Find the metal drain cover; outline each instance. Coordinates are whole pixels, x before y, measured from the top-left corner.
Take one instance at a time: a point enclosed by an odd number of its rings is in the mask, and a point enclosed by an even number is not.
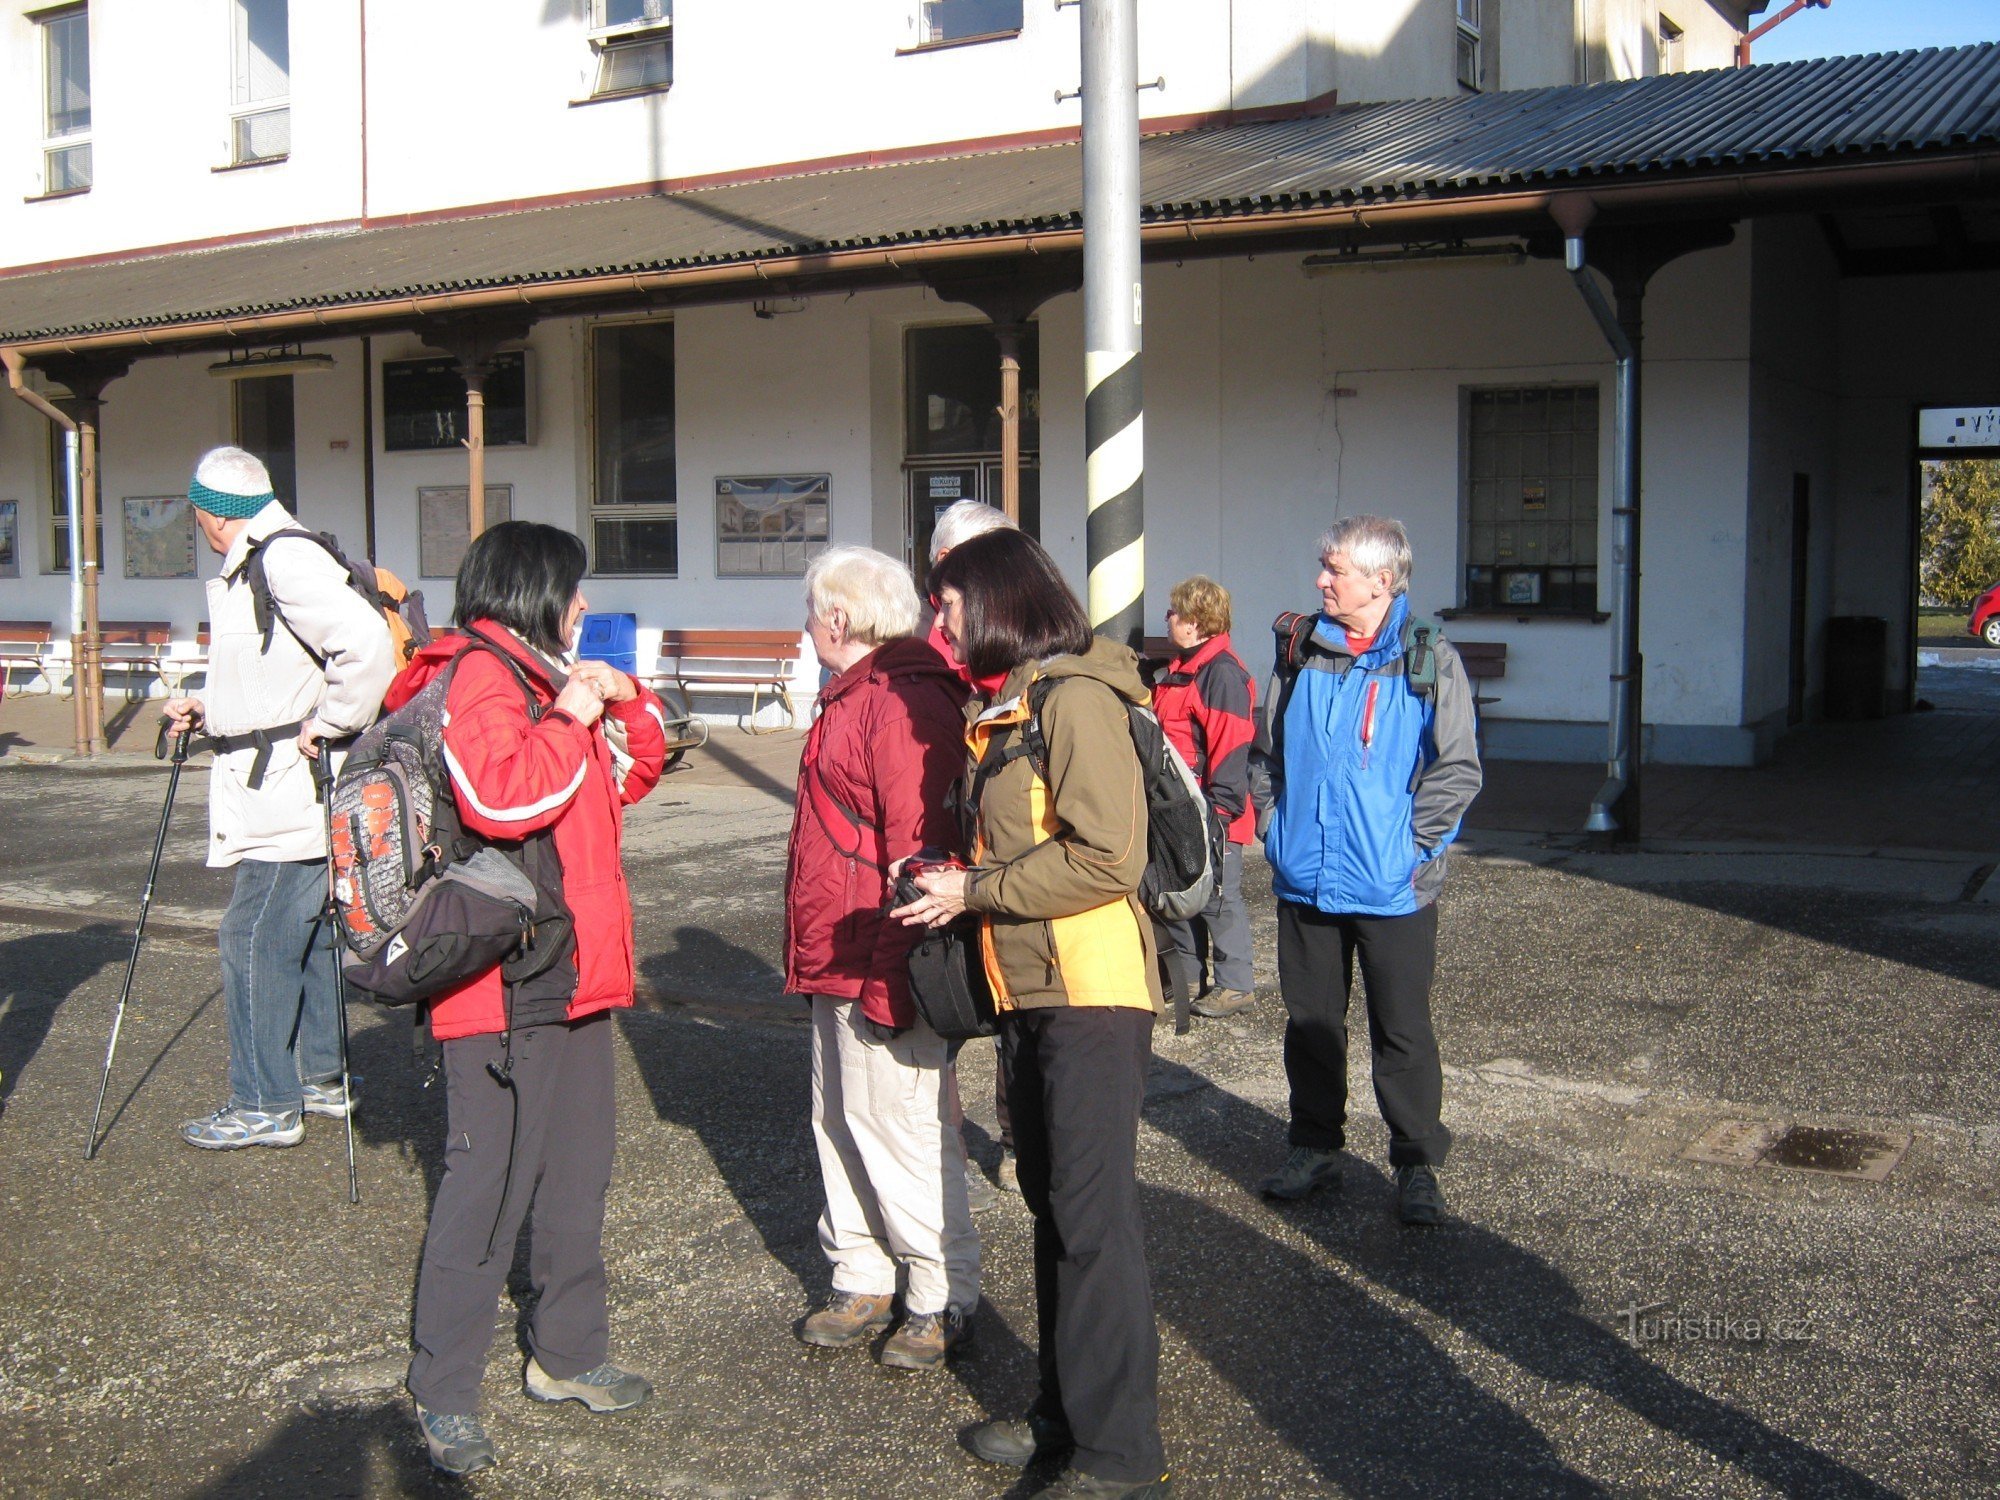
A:
[[[1769,1121],[1723,1120],[1709,1127],[1680,1154],[1684,1159],[1741,1167],[1781,1167],[1872,1182],[1884,1181],[1909,1148],[1913,1137],[1906,1133],[1794,1125],[1789,1127]]]

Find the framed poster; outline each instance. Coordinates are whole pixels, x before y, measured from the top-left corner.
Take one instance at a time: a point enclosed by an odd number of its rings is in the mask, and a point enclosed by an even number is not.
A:
[[[829,545],[829,474],[769,476],[722,476],[716,482],[717,577],[802,577],[809,562]]]
[[[163,579],[196,577],[196,528],[192,505],[184,494],[179,496],[126,497],[123,501],[124,574],[127,579]]]
[[[427,578],[454,578],[471,539],[468,509],[468,485],[419,487],[417,492],[420,539],[420,575]],[[511,519],[512,485],[488,485],[485,489],[485,519],[488,526]]]
[[[20,568],[18,538],[18,501],[0,501],[0,577],[20,577]]]

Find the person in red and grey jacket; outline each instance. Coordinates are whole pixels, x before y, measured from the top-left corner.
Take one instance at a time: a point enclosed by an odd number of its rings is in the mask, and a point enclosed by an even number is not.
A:
[[[882,1347],[881,1363],[908,1371],[935,1368],[969,1335],[979,1296],[979,1241],[970,1216],[964,1146],[954,1118],[949,1046],[921,1020],[909,995],[908,952],[922,932],[885,919],[891,865],[924,847],[951,848],[958,834],[945,797],[964,767],[963,707],[969,692],[957,673],[915,634],[918,598],[908,568],[880,552],[847,545],[816,557],[806,574],[807,624],[819,660],[838,674],[821,689],[818,713],[803,750],[787,869],[786,990],[810,998],[812,1020],[812,1118],[825,1191],[818,1238],[833,1267],[831,1297],[797,1329],[802,1341],[825,1348],[863,1345],[891,1324],[901,1266],[905,1320]]]
[[[1154,686],[1153,706],[1165,734],[1193,770],[1225,825],[1224,862],[1213,900],[1200,917],[1166,925],[1170,961],[1181,965],[1188,986],[1199,993],[1190,1008],[1198,1016],[1221,1017],[1238,1013],[1254,1003],[1254,982],[1248,922],[1242,896],[1243,847],[1254,837],[1255,816],[1249,797],[1249,752],[1255,735],[1253,678],[1230,645],[1231,601],[1226,588],[1199,574],[1181,582],[1170,592],[1169,633],[1177,654]],[[1201,958],[1193,926],[1197,920],[1205,926],[1212,983],[1204,990],[1201,985]]]
[[[443,1052],[448,1121],[445,1172],[432,1209],[416,1292],[413,1357],[407,1379],[433,1465],[451,1474],[471,1473],[495,1461],[476,1412],[497,1306],[522,1221],[533,1211],[531,1276],[538,1298],[528,1331],[527,1394],[543,1401],[577,1400],[594,1412],[624,1410],[647,1399],[651,1385],[610,1362],[602,1222],[614,1151],[612,1010],[632,1005],[635,976],[631,903],[621,864],[622,811],[656,786],[665,766],[664,712],[652,693],[606,663],[565,661],[587,603],[578,589],[588,560],[580,539],[553,526],[509,520],[473,541],[456,578],[455,611],[465,635],[441,638],[421,651],[388,690],[387,709],[403,705],[461,654],[448,691],[443,753],[464,830],[520,855],[539,886],[555,882],[574,925],[558,960],[533,978],[506,982],[498,967],[429,1002],[429,1021]],[[467,641],[473,634],[503,650],[522,674]]]

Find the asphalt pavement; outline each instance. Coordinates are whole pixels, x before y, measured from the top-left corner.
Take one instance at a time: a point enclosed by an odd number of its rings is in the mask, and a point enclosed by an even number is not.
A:
[[[1355,1071],[1346,1189],[1280,1208],[1252,1190],[1285,1149],[1270,885],[1254,853],[1248,875],[1262,999],[1245,1017],[1159,1032],[1140,1149],[1169,1449],[1181,1496],[1673,1495],[1961,1496],[2000,1490],[2000,989],[2000,914],[1979,852],[1705,841],[1595,854],[1560,836],[1476,830],[1449,880],[1436,1004],[1455,1148],[1443,1178],[1452,1218],[1436,1232],[1400,1229],[1364,1062]],[[1016,1197],[980,1216],[987,1274],[977,1342],[947,1373],[914,1377],[796,1343],[792,1325],[824,1294],[802,1010],[780,994],[781,884],[797,738],[720,732],[629,821],[643,1003],[620,1019],[619,1164],[607,1212],[614,1357],[655,1379],[655,1401],[621,1418],[532,1403],[519,1394],[525,1246],[498,1318],[484,1401],[501,1465],[465,1485],[433,1481],[401,1395],[412,1282],[442,1147],[443,1100],[419,1087],[406,1018],[357,1003],[353,1012],[362,1203],[348,1205],[340,1126],[315,1118],[298,1149],[199,1154],[178,1144],[173,1127],[224,1102],[226,1043],[213,946],[228,877],[202,868],[204,776],[184,781],[93,1162],[84,1138],[167,773],[150,762],[0,771],[0,1495],[989,1496],[1022,1492],[958,1446],[966,1424],[1023,1410],[1034,1383],[1029,1217]],[[992,1166],[991,1049],[969,1046],[960,1065],[975,1151]],[[1806,1165],[1870,1167],[1881,1181],[1727,1157],[1797,1126]]]

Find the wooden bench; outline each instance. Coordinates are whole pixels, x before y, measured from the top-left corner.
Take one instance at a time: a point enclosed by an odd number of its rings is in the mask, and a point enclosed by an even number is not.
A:
[[[1504,680],[1508,647],[1505,642],[1473,642],[1453,639],[1451,643],[1458,653],[1474,691],[1476,741],[1483,756],[1483,726],[1484,708],[1501,700],[1498,696],[1483,693],[1481,684]]]
[[[62,668],[52,660],[53,627],[47,622],[12,620],[0,620],[0,699],[4,699],[15,669],[27,669],[31,675],[41,675],[47,680],[50,692],[54,691],[55,677]],[[26,691],[23,687],[17,691],[17,697]]]
[[[189,677],[206,673],[211,642],[210,622],[203,620],[197,627],[193,651],[189,653],[168,652],[161,657],[160,676],[163,687],[169,697],[180,696]]]
[[[749,690],[751,702],[746,728],[750,733],[769,733],[790,727],[796,716],[788,688],[795,682],[802,650],[798,632],[743,630],[665,630],[662,635],[657,671],[649,676],[650,683],[671,682],[690,704],[694,693],[718,690]],[[776,699],[786,713],[785,725],[760,727],[756,721],[767,693]]]
[[[132,696],[132,681],[142,671],[161,677],[172,639],[172,626],[166,621],[101,621],[100,626],[101,656],[103,671],[124,671],[127,675],[127,697]]]

